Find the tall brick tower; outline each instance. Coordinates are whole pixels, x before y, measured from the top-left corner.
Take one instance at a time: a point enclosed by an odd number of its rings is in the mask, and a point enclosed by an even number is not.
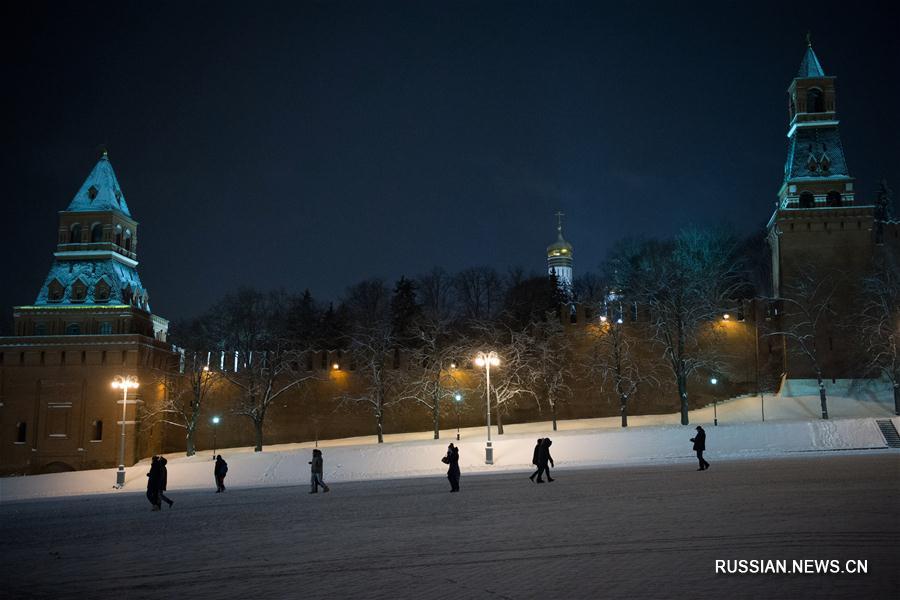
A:
[[[775,297],[789,298],[799,279],[816,272],[818,277],[826,274],[841,281],[833,298],[833,307],[836,315],[845,314],[852,309],[857,289],[855,281],[869,272],[873,260],[875,205],[858,203],[840,137],[836,106],[836,78],[826,74],[809,41],[798,72],[788,87],[788,149],[783,178],[778,194],[777,207],[768,225],[768,236],[772,261],[772,290]],[[851,344],[846,331],[842,332],[835,315],[821,329],[815,343],[829,378],[862,376],[853,369]],[[803,360],[791,359],[785,352],[785,372],[792,377],[810,377],[811,373]]]

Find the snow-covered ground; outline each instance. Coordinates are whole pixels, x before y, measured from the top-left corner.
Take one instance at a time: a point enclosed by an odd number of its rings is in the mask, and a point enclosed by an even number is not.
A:
[[[621,428],[619,418],[560,421],[557,433],[548,422],[507,425],[503,437],[493,432],[494,465],[484,464],[486,431],[485,427],[463,429],[458,443],[455,429],[442,431],[440,440],[433,440],[431,432],[386,435],[386,443],[378,445],[374,437],[319,441],[324,453],[326,482],[339,482],[441,475],[447,468],[440,461],[451,441],[460,446],[460,467],[464,473],[529,470],[535,438],[549,436],[555,441],[551,451],[558,467],[587,467],[689,460],[693,457],[690,440],[696,424],[703,424],[707,431],[707,459],[713,461],[728,458],[746,458],[782,455],[787,453],[882,448],[886,444],[872,417],[892,417],[892,406],[887,395],[862,399],[839,397],[829,398],[830,421],[820,419],[818,396],[768,397],[765,401],[766,422],[761,422],[761,402],[759,397],[744,397],[721,403],[715,409],[720,425],[712,426],[714,409],[710,406],[690,412],[691,427],[680,426],[678,414],[630,416],[628,429]],[[308,481],[312,442],[269,446],[260,454],[249,448],[219,449],[230,465],[226,483],[229,488],[290,485]],[[5,502],[31,498],[110,492],[115,479],[115,469],[98,470],[0,479],[0,501]],[[168,455],[168,485],[171,490],[209,488],[213,486],[211,451],[204,451],[192,457],[176,454]],[[147,460],[127,469],[126,486],[121,492],[143,492],[146,486]]]
[[[102,599],[371,599],[404,600],[666,598],[716,599],[895,598],[900,584],[896,543],[900,532],[900,452],[875,451],[863,453],[802,453],[780,458],[713,461],[710,471],[697,473],[692,462],[558,471],[552,484],[532,485],[523,473],[463,474],[460,494],[451,494],[445,478],[403,479],[340,483],[328,494],[307,495],[305,486],[233,488],[227,492],[172,490],[175,507],[152,513],[145,498],[135,494],[108,494],[0,504],[0,595],[5,598]],[[715,560],[773,560],[836,560],[841,570],[849,560],[866,560],[866,574],[716,574]]]

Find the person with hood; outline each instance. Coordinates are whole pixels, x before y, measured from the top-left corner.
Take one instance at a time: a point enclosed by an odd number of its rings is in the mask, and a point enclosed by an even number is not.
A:
[[[151,503],[153,512],[154,511],[160,510],[159,490],[160,478],[159,457],[154,455],[151,460],[151,464],[149,472],[147,474],[148,480],[146,496]]]
[[[308,493],[317,493],[319,486],[323,487],[325,493],[329,492],[330,488],[323,482],[323,459],[321,450],[317,449],[313,449],[313,458],[309,463],[311,466],[311,491]]]
[[[216,493],[225,492],[224,479],[227,473],[228,467],[226,462],[221,455],[217,455],[215,461],[214,472],[214,476],[217,489]]]
[[[459,492],[460,471],[458,461],[459,463],[459,452],[457,447],[455,447],[453,443],[449,443],[447,454],[441,461],[449,465],[447,476],[451,486],[451,492]]]
[[[532,464],[537,467],[536,471],[530,475],[530,480],[534,481],[535,477],[539,475],[540,469],[538,466],[538,459],[543,439],[538,439],[536,445],[534,449],[533,454]]]
[[[546,473],[548,482],[551,482],[555,480],[550,476],[550,470],[548,465],[555,467],[555,465],[549,449],[553,442],[548,438],[544,438],[539,448],[537,464],[538,468],[537,478],[536,483],[545,483],[541,476],[545,471]]]
[[[157,503],[157,510],[161,509],[161,501],[166,501],[171,509],[174,502],[163,493],[167,488],[167,467],[166,469],[167,460],[163,457],[159,457],[158,463],[159,467],[159,491]]]
[[[704,429],[700,426],[696,426],[697,435],[689,440],[693,443],[693,449],[696,453],[699,463],[698,471],[707,470],[710,465],[703,457],[703,453],[705,450],[705,441],[706,435]]]

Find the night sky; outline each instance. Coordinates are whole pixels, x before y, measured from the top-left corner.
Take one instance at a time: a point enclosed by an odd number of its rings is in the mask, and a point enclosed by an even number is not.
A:
[[[346,286],[365,278],[412,276],[438,265],[450,271],[477,265],[544,270],[544,248],[555,239],[555,210],[567,212],[566,237],[575,245],[576,275],[596,268],[613,242],[628,234],[669,235],[685,224],[729,223],[744,234],[766,225],[781,182],[786,149],[788,86],[803,56],[807,29],[827,75],[836,75],[844,147],[860,200],[870,200],[883,175],[900,191],[897,108],[900,95],[900,43],[889,3],[699,3],[499,2],[257,2],[16,2],[3,5],[3,151],[2,322],[7,332],[13,305],[32,303],[52,261],[59,210],[64,210],[106,146],[133,216],[138,220],[140,272],[155,312],[172,320],[197,313],[240,284],[300,291],[307,287],[321,300],[339,299]]]

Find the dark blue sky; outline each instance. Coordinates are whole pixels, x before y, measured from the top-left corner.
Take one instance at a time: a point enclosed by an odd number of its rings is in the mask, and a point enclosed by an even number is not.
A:
[[[544,247],[553,240],[556,208],[567,212],[566,235],[575,246],[576,274],[595,269],[612,243],[627,234],[668,235],[687,223],[730,223],[744,233],[763,227],[772,211],[786,153],[786,90],[803,56],[807,29],[827,75],[836,75],[844,148],[862,200],[870,199],[882,175],[900,189],[897,119],[900,44],[889,3],[681,3],[519,2],[259,2],[208,2],[36,2],[5,4],[0,17],[13,31],[3,41],[4,98],[8,101],[2,141],[4,281],[0,297],[5,323],[14,304],[31,304],[51,263],[58,212],[66,207],[95,162],[98,146],[105,144],[139,229],[139,269],[156,312],[171,319],[193,314],[239,284],[313,291],[320,299],[338,298],[346,286],[365,277],[414,275],[438,264],[451,271],[474,265],[544,269]]]

